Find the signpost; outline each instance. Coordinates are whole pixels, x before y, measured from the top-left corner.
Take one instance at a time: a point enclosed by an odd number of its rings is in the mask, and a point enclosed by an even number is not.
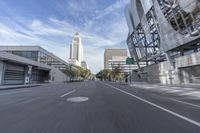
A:
[[[129,65],[129,73],[130,83],[131,85],[131,72],[130,65],[134,64],[134,59],[129,57],[126,59],[126,64]]]

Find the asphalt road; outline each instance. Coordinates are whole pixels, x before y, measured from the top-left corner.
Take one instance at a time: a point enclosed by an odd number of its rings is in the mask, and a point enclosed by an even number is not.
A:
[[[0,91],[0,133],[200,133],[200,102],[182,98],[174,97],[136,88],[132,88],[125,85],[121,85],[107,82],[93,81],[88,81],[88,82],[61,84],[48,85],[30,88],[26,88]]]

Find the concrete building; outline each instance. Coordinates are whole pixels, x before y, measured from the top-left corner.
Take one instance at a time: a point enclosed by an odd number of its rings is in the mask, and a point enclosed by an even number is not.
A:
[[[68,63],[65,62],[51,53],[42,48],[38,46],[0,46],[0,84],[25,84],[34,83],[55,82],[63,82],[68,80],[69,79],[67,75],[62,72],[67,66],[68,68]]]
[[[174,84],[187,83],[200,83],[200,72],[197,70],[200,69],[199,60],[200,60],[199,56],[200,44],[199,46],[200,36],[200,16],[199,18],[200,10],[200,2],[197,0],[181,0],[177,1],[171,0],[130,0],[130,4],[126,5],[125,14],[129,31],[127,39],[127,44],[131,55],[135,60],[138,66],[138,71],[133,75],[141,75],[137,77],[132,76],[137,80],[146,81],[152,83]],[[140,65],[141,62],[145,62],[147,66],[142,68]]]
[[[112,60],[113,57],[121,57],[124,58],[122,57],[127,58],[128,56],[128,50],[127,49],[123,49],[115,48],[114,49],[110,48],[109,49],[105,49],[104,54],[104,69],[108,69],[109,67],[109,60]]]
[[[70,57],[69,62],[72,64],[79,66],[81,66],[81,62],[83,61],[83,47],[81,37],[79,33],[77,32],[76,32],[73,37],[72,42],[70,46]]]
[[[138,68],[139,67],[135,64],[130,65],[130,66],[126,64],[126,61],[127,57],[123,56],[113,56],[112,59],[108,60],[108,69],[113,70],[114,68],[118,68],[121,72],[125,72],[128,73],[134,70],[137,70]]]
[[[54,53],[49,52],[41,47],[39,46],[0,46],[0,50],[3,51],[9,52],[9,53],[23,57],[27,58],[31,60],[46,64],[54,67],[57,68],[62,71],[65,70],[65,69],[69,64],[63,60],[53,54]]]

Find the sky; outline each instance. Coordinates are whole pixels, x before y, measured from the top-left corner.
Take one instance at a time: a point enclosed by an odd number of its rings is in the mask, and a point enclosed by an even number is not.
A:
[[[127,3],[129,3],[129,0],[0,0],[0,45],[38,45],[46,49],[66,61],[68,60],[69,56],[70,45],[72,40],[72,37],[75,32],[79,32],[81,34],[84,51],[84,60],[88,63],[89,67],[94,74],[103,68],[103,57],[105,48],[127,48],[126,41],[125,41],[128,33],[128,29],[126,23],[124,15],[124,8]]]

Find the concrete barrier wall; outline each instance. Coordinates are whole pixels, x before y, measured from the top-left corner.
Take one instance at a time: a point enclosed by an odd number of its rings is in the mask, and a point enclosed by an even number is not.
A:
[[[49,82],[52,83],[62,83],[68,81],[69,81],[69,76],[68,76],[59,70],[60,69],[55,68],[53,69],[51,69],[49,75],[50,75],[50,79]]]
[[[141,73],[141,77],[140,81],[142,81],[150,83],[154,83],[171,84],[175,84],[179,83],[178,77],[179,73],[178,70],[174,69],[173,70],[169,62],[161,62],[163,63],[155,64],[142,68]],[[136,78],[132,80],[137,81],[139,80]],[[134,75],[133,77],[135,77]]]
[[[180,75],[181,73],[180,80],[183,84],[184,83],[195,83],[200,84],[200,66],[191,66],[193,67],[181,68],[180,71]]]
[[[187,56],[180,57],[175,60],[176,64],[176,66],[180,71],[180,82],[185,83],[200,83],[200,52],[196,52],[198,53],[194,53],[190,55],[185,55]]]

